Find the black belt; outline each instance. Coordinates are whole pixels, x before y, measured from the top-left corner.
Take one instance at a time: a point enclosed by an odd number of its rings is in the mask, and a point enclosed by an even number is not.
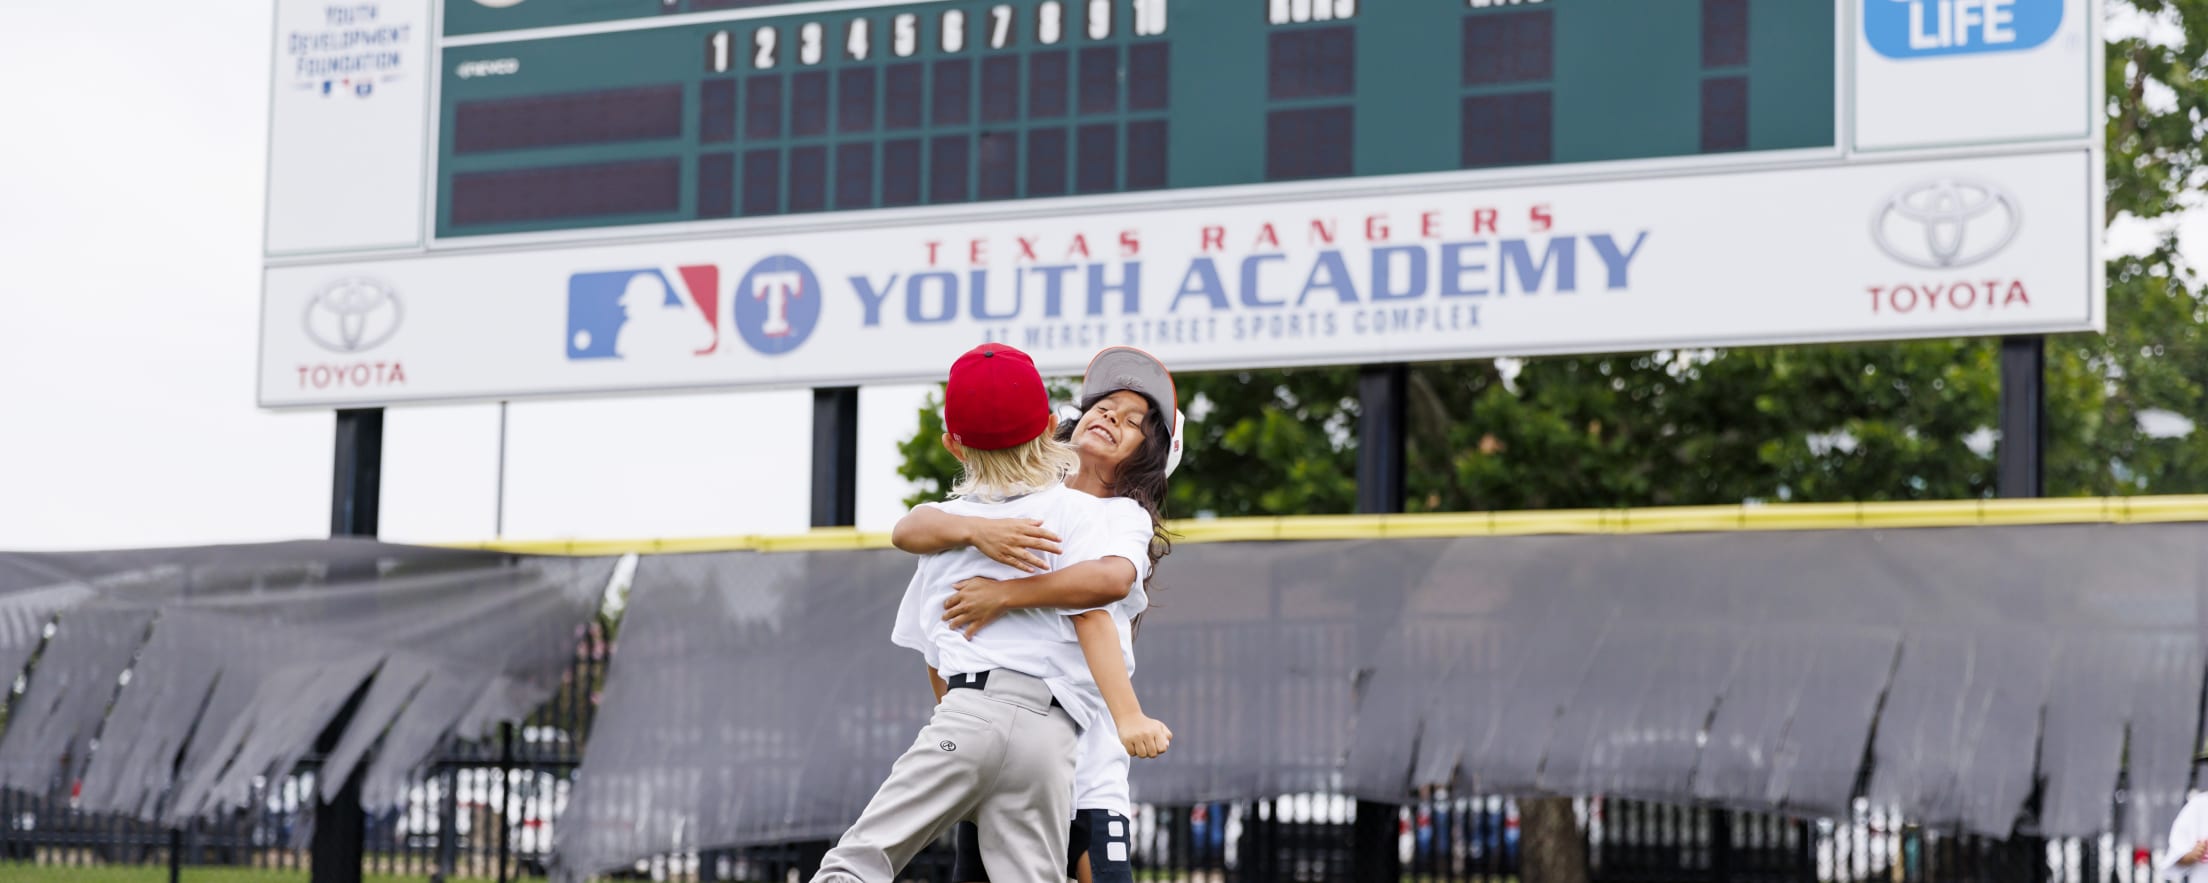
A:
[[[988,671],[952,675],[946,679],[947,689],[984,689],[992,672]],[[1050,707],[1064,708],[1054,695],[1050,703]]]

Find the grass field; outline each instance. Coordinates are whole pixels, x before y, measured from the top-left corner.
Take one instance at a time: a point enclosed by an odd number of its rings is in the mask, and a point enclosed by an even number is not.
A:
[[[0,883],[166,883],[169,874],[165,867],[77,867],[45,866],[17,863],[0,863]],[[188,867],[182,870],[182,883],[308,883],[308,872],[301,870],[284,871],[206,867]],[[367,883],[421,883],[427,876],[387,876],[370,874],[365,879]]]
[[[17,863],[0,863],[0,883],[166,883],[168,877],[165,867],[76,867],[42,866]],[[183,883],[308,883],[307,871],[279,871],[221,868],[188,868],[181,874]],[[1213,875],[1201,875],[1191,878],[1147,872],[1138,876],[1147,883],[1212,883],[1220,878]],[[365,877],[366,883],[422,883],[426,876],[393,876],[370,874]],[[1406,874],[1403,883],[1435,883],[1434,878]],[[1490,878],[1495,883],[1517,883],[1514,877]]]

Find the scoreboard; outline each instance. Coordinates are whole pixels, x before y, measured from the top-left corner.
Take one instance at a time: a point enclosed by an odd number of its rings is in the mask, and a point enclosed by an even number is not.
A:
[[[1835,145],[1833,4],[1811,0],[1576,0],[1483,4],[1429,0],[974,0],[876,5],[711,2],[610,4],[572,0],[505,23],[506,28],[629,17],[630,30],[507,40],[495,11],[470,2],[447,3],[445,32],[474,35],[444,51],[439,118],[436,234],[441,238],[512,232],[1200,188]],[[765,18],[673,24],[666,11],[781,6]]]
[[[949,355],[989,340],[1026,348],[1047,373],[1075,373],[1103,345],[1145,346],[1179,371],[2091,330],[2101,326],[2101,0],[277,0],[258,398],[267,407],[347,407],[413,402],[938,380]]]

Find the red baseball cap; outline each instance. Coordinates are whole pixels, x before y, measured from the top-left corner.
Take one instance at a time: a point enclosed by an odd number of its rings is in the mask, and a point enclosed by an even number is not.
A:
[[[1048,428],[1051,416],[1047,390],[1030,356],[1006,344],[987,343],[965,353],[951,366],[945,395],[944,416],[946,430],[964,446],[980,450],[1000,450],[1020,446],[1043,434]]]

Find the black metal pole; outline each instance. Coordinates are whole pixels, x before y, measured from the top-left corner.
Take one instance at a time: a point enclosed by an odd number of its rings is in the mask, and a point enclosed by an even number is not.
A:
[[[377,533],[380,504],[380,476],[384,414],[381,408],[341,410],[337,412],[331,519],[332,536],[374,537]],[[317,803],[310,854],[312,883],[361,883],[364,853],[365,819],[361,805],[361,763],[331,800]],[[357,691],[317,740],[316,750],[327,757],[348,724],[364,688]]]
[[[1710,826],[1708,835],[1710,853],[1711,883],[1732,883],[1735,874],[1732,864],[1734,850],[1731,827],[1732,813],[1724,808],[1708,809]]]
[[[1997,494],[2005,498],[2035,498],[2045,496],[2044,450],[2048,436],[2045,385],[2045,339],[2040,336],[2004,337],[2001,343],[2001,370]],[[2019,825],[2010,842],[2016,850],[2002,857],[2021,855],[2024,866],[2006,878],[2039,881],[2046,878],[2045,839],[2029,832],[2036,826],[2037,802],[2035,798],[2027,821]]]
[[[1359,513],[1379,514],[1403,512],[1406,500],[1405,471],[1405,406],[1408,370],[1404,364],[1364,366],[1359,379],[1360,418],[1357,475],[1357,500]],[[1401,876],[1399,844],[1399,805],[1358,799],[1352,833],[1353,879],[1359,883],[1398,883]]]
[[[380,478],[384,411],[380,408],[337,411],[331,523],[331,536],[373,537],[377,535],[380,506]]]
[[[2000,426],[2001,438],[1998,448],[1998,495],[2005,498],[2036,498],[2044,495],[2043,449],[2047,435],[2044,377],[2044,338],[2036,335],[2003,338],[2001,348]]]
[[[437,842],[437,872],[435,876],[436,883],[443,883],[456,877],[457,860],[459,843],[457,794],[458,782],[458,768],[446,765],[441,774],[443,786],[439,807],[439,822]]]
[[[514,827],[516,815],[512,782],[515,775],[514,752],[514,726],[510,723],[501,725],[501,744],[499,764],[501,796],[498,818],[497,869],[497,883],[509,883],[510,835]]]
[[[814,388],[813,393],[813,439],[811,485],[811,527],[852,527],[856,520],[856,468],[858,387]],[[794,844],[798,878],[809,879],[816,873],[832,843],[825,841],[810,841]],[[701,853],[701,881],[717,880],[720,851]]]
[[[813,389],[813,441],[811,526],[816,527],[838,527],[855,525],[858,387]]]
[[[1407,385],[1407,366],[1399,364],[1365,366],[1359,379],[1360,416],[1357,473],[1357,508],[1360,513],[1382,514],[1403,512],[1405,501],[1404,447],[1405,400]]]

